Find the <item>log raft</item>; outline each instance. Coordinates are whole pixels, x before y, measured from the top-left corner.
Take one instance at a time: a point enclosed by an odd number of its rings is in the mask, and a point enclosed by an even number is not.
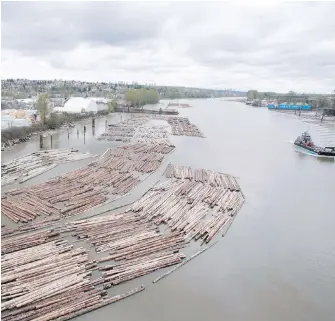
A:
[[[165,126],[145,126],[150,118],[166,120],[171,127],[173,135],[179,135],[203,137],[199,129],[186,118],[155,115],[153,117],[136,117],[122,125],[110,126],[107,139],[116,140],[119,136],[124,142],[137,141],[114,149],[109,149],[99,158],[87,165],[41,184],[8,192],[3,199],[2,213],[17,222],[25,222],[15,231],[8,230],[2,242],[2,316],[5,321],[34,320],[67,320],[142,291],[144,287],[137,288],[124,294],[108,298],[106,289],[170,266],[174,268],[153,281],[157,282],[205,251],[216,243],[212,243],[217,235],[227,230],[243,203],[244,197],[234,176],[207,170],[169,164],[165,172],[168,180],[153,187],[123,213],[114,214],[69,222],[54,230],[50,227],[62,217],[75,215],[128,193],[140,183],[139,173],[151,173],[157,170],[164,160],[175,148],[169,141],[169,132]],[[89,242],[96,252],[103,255],[94,261],[89,261],[87,249],[75,248],[61,237],[62,232],[70,233],[80,241]],[[187,258],[181,251],[191,239],[211,244]],[[28,222],[39,216],[52,216],[37,222]],[[102,276],[92,280],[92,271],[98,271]],[[161,232],[160,225],[166,225],[165,233]],[[30,231],[29,235],[22,235],[26,231]],[[42,228],[47,230],[37,231]]]
[[[46,182],[21,189],[7,192],[2,199],[2,213],[15,222],[27,223],[33,220],[38,216],[55,216],[60,217],[77,215],[83,212],[114,200],[118,197],[128,194],[133,189],[141,182],[140,173],[151,173],[157,170],[161,165],[166,155],[174,150],[174,146],[165,144],[157,145],[153,145],[141,143],[130,144],[114,149],[108,149],[101,157],[87,165],[68,173],[62,175]]]
[[[162,183],[153,187],[149,193],[133,204],[129,211],[135,212],[138,217],[154,222],[158,225],[162,223],[168,225],[172,231],[180,231],[184,236],[186,241],[201,239],[207,243],[217,236],[225,227],[230,225],[232,219],[237,213],[244,201],[243,195],[235,178],[229,175],[201,169],[192,170],[189,166],[177,166],[169,164],[165,174],[170,179]]]
[[[1,186],[17,183],[22,183],[47,171],[55,167],[59,164],[76,161],[89,158],[95,157],[98,155],[87,153],[80,153],[77,149],[62,149],[38,151],[16,159],[1,165]]]
[[[105,290],[96,288],[96,286],[103,283],[101,279],[91,280],[91,269],[97,267],[97,262],[88,260],[88,251],[83,248],[74,248],[63,239],[52,240],[48,238],[42,238],[50,232],[42,232],[26,236],[12,237],[10,242],[6,244],[2,240],[2,251],[5,247],[6,252],[1,259],[1,302],[2,320],[8,321],[31,320],[45,321],[50,320],[67,320],[131,296],[144,290],[143,286],[134,289],[120,295],[108,297]],[[34,244],[35,239],[38,243]]]

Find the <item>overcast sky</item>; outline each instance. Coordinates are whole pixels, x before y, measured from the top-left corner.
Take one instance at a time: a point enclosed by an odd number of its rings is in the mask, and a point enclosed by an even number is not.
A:
[[[266,91],[330,92],[335,89],[335,3],[302,3],[246,7],[227,3],[203,2],[185,3],[91,2],[2,2],[1,24],[2,48],[2,78],[57,79],[71,79],[93,81],[123,81],[154,82],[161,85],[175,85],[214,88],[255,89]]]

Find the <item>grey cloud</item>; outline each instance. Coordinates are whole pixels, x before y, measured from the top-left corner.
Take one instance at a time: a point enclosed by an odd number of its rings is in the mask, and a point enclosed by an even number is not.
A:
[[[157,36],[161,23],[161,16],[153,11],[154,7],[148,7],[144,5],[133,3],[129,5],[120,2],[75,2],[69,3],[37,2],[5,2],[2,6],[2,47],[10,49],[18,50],[24,53],[36,55],[43,54],[51,50],[71,50],[81,43],[120,45],[130,42],[139,42],[144,39],[149,39]]]
[[[235,6],[229,3],[203,2],[185,3],[83,2],[2,2],[2,49],[13,50],[19,55],[46,62],[53,68],[60,72],[66,70],[89,72],[99,80],[102,70],[123,71],[127,73],[155,75],[162,80],[166,74],[179,85],[191,78],[190,73],[205,77],[200,80],[193,76],[194,83],[207,83],[207,87],[223,83],[229,86],[229,82],[243,86],[255,86],[258,78],[260,86],[265,83],[283,86],[288,79],[299,80],[299,85],[310,85],[312,78],[319,83],[323,82],[328,91],[331,79],[335,83],[335,21],[332,16],[335,11],[335,3],[288,3],[272,6],[255,6],[251,7]],[[95,57],[93,53],[87,49],[87,60],[81,57],[86,55],[84,49],[80,53],[72,54],[81,46],[88,48],[96,48],[95,54],[101,49],[102,54]],[[77,63],[75,55],[82,55]],[[5,63],[13,58],[7,55]]]
[[[56,69],[65,69],[74,71],[89,70],[93,68],[94,67],[93,64],[76,65],[69,63],[65,60],[60,57],[53,56],[53,57],[49,59],[49,62],[52,67]]]
[[[245,70],[249,67],[259,67],[250,71],[256,79],[262,69],[266,66],[268,76],[273,77],[313,78],[319,81],[326,77],[335,78],[334,66],[335,48],[335,22],[333,18],[334,4],[325,4],[311,6],[296,6],[284,5],[280,11],[277,7],[273,8],[273,12],[269,11],[266,19],[257,21],[253,15],[254,23],[248,22],[250,29],[241,35],[232,33],[228,34],[224,31],[220,34],[194,39],[191,44],[188,53],[199,63],[212,66],[212,68],[233,69],[239,65],[240,70]],[[319,48],[325,39],[334,45],[324,48]]]

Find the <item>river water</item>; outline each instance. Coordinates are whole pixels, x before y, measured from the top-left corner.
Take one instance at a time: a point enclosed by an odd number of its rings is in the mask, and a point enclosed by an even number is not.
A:
[[[316,143],[335,144],[335,127],[329,124],[306,123],[294,115],[280,113],[261,108],[248,107],[241,103],[212,99],[202,100],[187,100],[194,108],[179,109],[181,116],[186,116],[204,132],[206,139],[190,137],[171,137],[177,148],[171,156],[172,163],[224,172],[236,176],[246,197],[246,201],[226,235],[218,244],[155,285],[150,284],[151,276],[145,279],[148,285],[147,290],[138,295],[79,317],[80,320],[149,321],[193,320],[266,321],[335,320],[335,238],[334,234],[335,220],[334,198],[335,194],[335,162],[316,158],[296,152],[292,142],[300,133],[308,128]],[[77,147],[81,150],[99,153],[117,144],[96,141],[88,124],[87,134],[83,145],[83,124],[79,124],[80,134],[77,138],[76,129],[67,138],[67,133],[56,134],[53,148]],[[33,141],[2,154],[4,160],[31,152],[39,143]],[[97,120],[96,135],[104,131],[105,119]],[[113,115],[108,118],[109,123],[119,121],[121,115]],[[62,170],[68,170],[77,165],[66,165]],[[127,289],[132,287],[130,282],[122,288]],[[46,178],[42,175],[35,182]]]

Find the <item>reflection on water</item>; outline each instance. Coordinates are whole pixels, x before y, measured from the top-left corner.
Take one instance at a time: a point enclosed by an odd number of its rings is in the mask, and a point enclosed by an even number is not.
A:
[[[269,321],[332,320],[335,313],[334,299],[335,295],[335,239],[334,235],[335,217],[334,213],[335,163],[296,153],[293,145],[286,142],[294,140],[307,126],[295,116],[270,112],[266,109],[248,107],[241,103],[208,99],[186,101],[194,107],[180,110],[181,116],[186,116],[204,132],[206,139],[190,137],[171,137],[178,149],[170,156],[174,163],[229,173],[237,176],[246,198],[246,202],[226,236],[217,245],[157,284],[149,286],[154,277],[150,276],[141,281],[149,285],[145,292],[116,304],[82,316],[79,320],[125,320],[129,321],[168,320],[210,320],[223,319],[231,321]],[[105,130],[105,118],[96,119],[95,135],[89,122],[77,124],[71,131],[68,138],[66,132],[53,134],[53,148],[73,147],[93,153],[102,153],[106,148],[120,145],[114,142],[98,141],[94,138]],[[11,153],[2,153],[3,157],[8,159],[36,150],[39,142],[32,141],[15,148]],[[321,127],[317,124],[309,124],[309,130],[316,143],[320,143],[325,132],[334,135],[334,129],[325,125]],[[113,115],[108,118],[108,123],[121,121],[121,115]],[[125,283],[124,290],[138,283]],[[50,137],[46,137],[45,148],[50,144]],[[85,124],[87,128],[84,142],[83,128]]]

